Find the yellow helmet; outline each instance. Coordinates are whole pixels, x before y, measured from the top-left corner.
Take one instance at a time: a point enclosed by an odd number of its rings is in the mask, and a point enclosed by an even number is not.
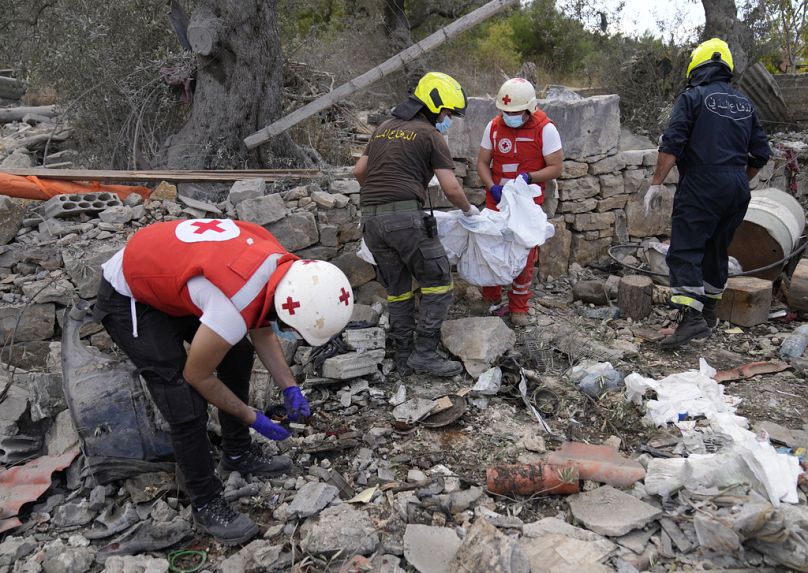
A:
[[[453,78],[446,74],[438,72],[428,72],[419,81],[412,96],[425,105],[433,114],[439,114],[442,109],[450,109],[454,115],[463,116],[466,108],[466,96],[460,84]]]
[[[705,64],[713,62],[720,62],[726,65],[732,72],[734,68],[732,55],[727,43],[719,38],[713,38],[702,43],[693,50],[690,62],[687,69],[687,78],[689,79],[693,70]]]

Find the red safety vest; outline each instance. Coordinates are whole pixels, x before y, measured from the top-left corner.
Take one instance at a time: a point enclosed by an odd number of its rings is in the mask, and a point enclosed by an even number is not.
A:
[[[193,304],[186,284],[191,278],[202,275],[222,291],[240,312],[249,329],[265,326],[267,313],[272,307],[274,294],[279,282],[298,257],[286,251],[273,235],[262,227],[252,223],[222,219],[197,219],[152,224],[137,232],[126,245],[123,258],[123,273],[135,300],[148,304],[172,316],[201,316],[201,311]]]
[[[544,112],[537,109],[520,128],[511,128],[506,125],[501,115],[496,116],[492,121],[490,133],[492,144],[492,176],[495,184],[500,184],[504,180],[513,179],[521,172],[535,172],[545,167],[546,163],[542,150],[542,130],[547,124],[552,122]],[[490,209],[496,209],[496,203],[488,192],[486,198],[486,207]],[[538,183],[544,192],[538,197],[534,198],[534,202],[539,205],[543,204],[545,183]]]

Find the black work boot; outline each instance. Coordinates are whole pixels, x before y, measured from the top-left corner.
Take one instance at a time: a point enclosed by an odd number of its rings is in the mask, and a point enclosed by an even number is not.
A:
[[[270,476],[285,472],[292,468],[293,464],[291,459],[287,456],[270,456],[264,453],[263,449],[257,444],[253,443],[248,451],[235,458],[223,453],[218,469],[219,473],[224,474],[229,474],[230,472],[237,471],[243,476],[249,475],[258,476]]]
[[[401,377],[412,374],[413,370],[408,364],[408,360],[413,351],[413,344],[408,345],[398,345],[395,352],[395,360],[396,370]]]
[[[459,374],[463,371],[462,363],[444,358],[437,352],[437,347],[439,340],[439,336],[431,336],[417,335],[415,343],[415,350],[410,356],[406,364],[417,373],[426,373],[441,377],[450,377]]]
[[[674,333],[664,339],[660,342],[660,346],[665,349],[672,349],[680,346],[691,340],[708,338],[711,334],[711,330],[701,312],[691,307],[685,307],[680,310],[680,318],[679,323]]]
[[[247,516],[234,510],[230,504],[223,496],[219,495],[200,509],[193,509],[192,513],[194,521],[198,529],[212,536],[219,542],[225,545],[243,544],[256,536],[259,530],[257,525]]]
[[[713,298],[709,298],[705,301],[702,313],[705,321],[710,329],[714,329],[718,322],[716,314],[716,307],[718,300]]]

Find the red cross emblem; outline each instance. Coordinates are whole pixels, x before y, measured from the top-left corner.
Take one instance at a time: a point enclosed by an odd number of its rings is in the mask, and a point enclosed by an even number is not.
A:
[[[511,99],[507,93],[502,99],[503,104],[505,105],[509,105],[512,100]]]
[[[194,234],[202,234],[208,231],[213,231],[219,233],[225,232],[225,229],[220,227],[221,221],[216,220],[212,220],[207,222],[198,221],[191,224],[193,226],[198,228],[194,232]]]
[[[339,302],[344,302],[346,306],[348,306],[348,302],[350,298],[350,293],[346,291],[343,286],[343,288],[341,288],[341,293],[339,297]]]
[[[287,297],[287,301],[283,304],[281,308],[288,311],[290,315],[295,315],[295,309],[301,306],[300,302],[294,301],[291,296]]]

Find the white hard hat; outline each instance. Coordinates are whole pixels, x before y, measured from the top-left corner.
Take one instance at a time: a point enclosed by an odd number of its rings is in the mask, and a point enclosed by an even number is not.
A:
[[[537,104],[536,95],[534,87],[530,82],[522,78],[513,78],[506,81],[500,88],[497,96],[496,105],[499,110],[510,112],[526,110],[534,111]]]
[[[350,283],[345,274],[336,266],[328,262],[316,260],[300,260],[294,262],[278,284],[274,297],[274,303],[276,314],[281,321],[296,330],[310,345],[317,346],[324,344],[331,338],[343,330],[350,320],[353,311],[354,297]]]

